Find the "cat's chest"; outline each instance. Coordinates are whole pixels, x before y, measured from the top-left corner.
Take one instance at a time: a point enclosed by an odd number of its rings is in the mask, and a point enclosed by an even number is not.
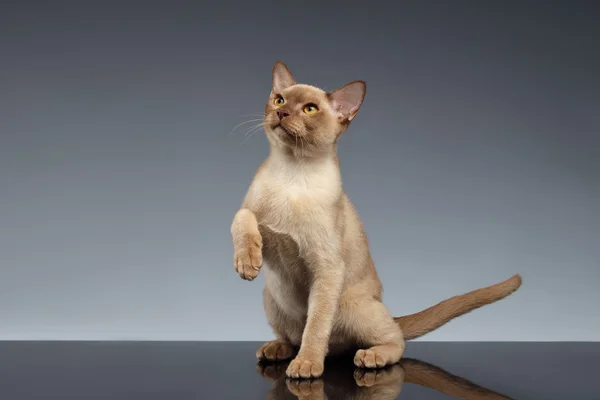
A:
[[[283,184],[271,184],[267,183],[258,189],[256,200],[256,208],[255,212],[260,223],[266,224],[273,228],[286,232],[290,229],[295,229],[304,224],[309,224],[324,217],[331,205],[330,193],[323,189],[307,187],[291,183]]]
[[[256,215],[259,223],[264,225],[277,232],[293,234],[328,219],[339,195],[338,186],[335,175],[326,170],[309,173],[288,174],[278,173],[266,174],[254,183],[253,188],[252,210]]]

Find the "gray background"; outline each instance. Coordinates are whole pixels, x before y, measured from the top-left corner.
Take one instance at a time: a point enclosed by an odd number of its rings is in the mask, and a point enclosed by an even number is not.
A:
[[[396,316],[417,311],[449,296],[500,281],[519,271],[525,284],[516,295],[458,320],[425,337],[429,340],[600,340],[600,260],[600,106],[599,7],[597,2],[457,1],[362,2],[247,2],[204,5],[199,2],[126,3],[58,2],[2,2],[0,12],[0,339],[76,339],[263,340],[272,336],[262,311],[262,279],[251,283],[241,280],[233,271],[229,225],[256,168],[267,154],[266,140],[260,131],[242,144],[245,128],[227,135],[248,113],[260,113],[269,91],[271,66],[279,58],[288,64],[299,81],[332,89],[356,78],[369,83],[365,105],[339,146],[345,188],[362,216],[385,289],[385,302]]]

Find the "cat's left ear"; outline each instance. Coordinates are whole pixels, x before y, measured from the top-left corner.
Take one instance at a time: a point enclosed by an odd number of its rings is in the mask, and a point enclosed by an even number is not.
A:
[[[355,117],[364,100],[366,93],[366,83],[363,81],[353,81],[327,94],[327,96],[333,109],[345,120],[350,121]]]
[[[275,63],[272,73],[272,84],[273,92],[280,92],[286,88],[297,83],[286,65],[283,62],[279,61]]]

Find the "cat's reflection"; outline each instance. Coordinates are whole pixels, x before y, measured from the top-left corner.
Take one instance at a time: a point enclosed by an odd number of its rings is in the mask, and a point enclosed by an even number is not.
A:
[[[482,387],[430,364],[414,359],[403,359],[400,363],[378,370],[356,369],[346,359],[328,360],[323,377],[315,380],[291,380],[286,377],[285,372],[288,363],[267,364],[259,363],[256,368],[264,378],[274,382],[267,396],[268,400],[292,399],[311,400],[332,400],[336,399],[351,400],[390,400],[400,398],[403,384],[410,383],[429,388],[459,399],[475,399],[504,400],[511,398]]]

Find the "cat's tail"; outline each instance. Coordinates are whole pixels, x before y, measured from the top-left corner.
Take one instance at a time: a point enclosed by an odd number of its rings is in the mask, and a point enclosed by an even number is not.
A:
[[[424,335],[440,327],[453,319],[483,306],[493,303],[506,297],[516,291],[521,286],[522,280],[518,274],[504,281],[488,287],[482,288],[463,294],[452,297],[422,311],[408,315],[394,318],[395,322],[400,326],[403,332],[405,340],[410,340]]]

